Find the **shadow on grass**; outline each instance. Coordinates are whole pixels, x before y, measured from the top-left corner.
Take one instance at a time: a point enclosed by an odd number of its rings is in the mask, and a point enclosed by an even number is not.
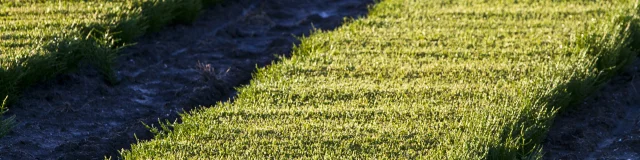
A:
[[[601,30],[606,30],[605,35],[597,34],[599,31],[592,31],[577,42],[581,51],[587,62],[582,62],[575,64],[575,73],[564,78],[560,77],[559,79],[569,79],[565,81],[553,82],[550,91],[535,91],[534,93],[543,96],[532,96],[537,97],[533,103],[525,104],[519,119],[508,123],[503,129],[501,136],[502,143],[490,145],[487,155],[487,159],[542,159],[544,153],[542,150],[542,143],[558,112],[563,112],[575,106],[600,88],[614,76],[618,74],[624,68],[633,62],[640,50],[640,8],[636,7],[636,12],[629,15],[622,15],[618,16],[613,20],[614,24],[609,27],[601,28]]]

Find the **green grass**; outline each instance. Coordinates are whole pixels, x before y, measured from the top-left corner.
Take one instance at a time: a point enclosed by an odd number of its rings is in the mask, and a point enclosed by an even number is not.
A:
[[[56,1],[34,0],[0,0],[0,19],[2,23],[0,27],[0,82],[0,95],[10,95],[10,101],[15,99],[15,95],[22,89],[37,82],[74,69],[81,60],[89,60],[100,69],[110,82],[116,82],[110,66],[117,53],[118,48],[128,43],[133,43],[134,39],[148,32],[158,31],[164,26],[170,23],[188,23],[194,20],[201,8],[203,2],[210,4],[219,1],[215,0],[137,0],[133,1],[121,0],[102,0],[90,1],[70,0]]]
[[[101,71],[107,81],[113,84],[118,83],[111,67],[120,48],[133,43],[135,39],[146,33],[159,31],[163,26],[172,23],[189,23],[195,19],[203,4],[214,4],[220,0],[93,0],[89,1],[79,0],[0,0],[0,97],[9,97],[4,102],[9,104],[16,100],[21,90],[33,84],[76,69],[81,62],[85,61],[93,65]],[[5,128],[0,127],[0,133],[5,132]],[[6,108],[0,110],[4,112]]]
[[[13,117],[8,117],[10,118],[0,120],[0,137],[6,135],[15,124],[14,117],[12,116]],[[0,103],[0,116],[8,111],[6,108],[6,102],[8,98],[8,96],[3,99],[2,103]]]
[[[570,106],[592,92],[624,66],[634,59],[638,26],[638,6],[635,0],[563,1],[541,0],[520,0],[516,1],[488,0],[481,1],[469,0],[452,1],[446,0],[383,0],[374,6],[366,18],[354,20],[334,31],[326,32],[319,31],[303,39],[301,44],[294,49],[292,58],[283,60],[256,73],[250,85],[240,88],[238,97],[233,103],[221,103],[211,108],[201,109],[182,115],[182,124],[164,124],[161,129],[153,129],[157,134],[155,139],[132,145],[132,149],[121,152],[124,159],[222,159],[267,158],[284,159],[297,158],[366,159],[373,158],[388,159],[540,159],[542,154],[540,142],[544,137],[557,111]]]

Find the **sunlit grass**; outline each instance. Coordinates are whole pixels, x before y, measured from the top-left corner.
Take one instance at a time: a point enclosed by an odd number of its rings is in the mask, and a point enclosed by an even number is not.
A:
[[[208,4],[219,2],[219,0],[95,0],[88,1],[79,0],[0,0],[0,97],[9,97],[5,102],[9,104],[17,99],[21,90],[33,84],[72,70],[76,69],[81,61],[85,61],[97,67],[109,83],[116,84],[117,80],[111,67],[117,55],[119,48],[134,43],[136,38],[148,32],[158,31],[164,26],[171,23],[189,23],[194,20],[202,7],[203,3]],[[0,133],[5,132],[4,128],[0,128]]]
[[[164,26],[170,23],[188,23],[194,20],[202,7],[203,2],[210,4],[219,1],[215,0],[137,0],[133,1],[117,0],[105,0],[87,1],[71,0],[55,1],[33,0],[1,0],[0,5],[0,68],[0,95],[11,95],[10,100],[15,99],[15,94],[25,87],[42,80],[76,68],[79,60],[87,59],[96,65],[103,73],[108,81],[114,83],[115,79],[110,66],[120,45],[134,42],[134,39],[148,32],[158,31]]]
[[[295,158],[322,158],[345,159],[357,158],[462,159],[495,159],[540,158],[542,154],[539,145],[558,109],[565,108],[590,93],[636,56],[631,47],[631,40],[637,27],[638,6],[635,1],[589,1],[575,0],[565,1],[539,0],[506,1],[384,0],[375,5],[366,18],[352,21],[335,31],[314,33],[293,50],[293,56],[257,72],[249,85],[239,89],[239,96],[231,103],[224,103],[182,115],[182,124],[168,124],[174,131],[160,131],[154,140],[134,144],[132,150],[121,152],[125,159],[191,159],[202,158],[241,159],[252,157],[284,159]]]

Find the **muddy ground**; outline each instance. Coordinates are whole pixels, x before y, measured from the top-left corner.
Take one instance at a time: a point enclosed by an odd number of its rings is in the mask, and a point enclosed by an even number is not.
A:
[[[179,113],[197,106],[209,106],[219,101],[229,100],[234,94],[234,88],[248,83],[257,67],[263,67],[272,63],[278,55],[289,56],[293,45],[299,42],[296,37],[309,34],[314,27],[325,30],[333,29],[341,24],[345,17],[357,18],[366,14],[367,7],[373,0],[239,0],[207,9],[195,23],[187,26],[181,25],[167,27],[164,31],[146,36],[140,39],[138,44],[124,50],[115,69],[120,79],[120,84],[109,86],[96,71],[87,66],[71,74],[61,75],[55,79],[30,88],[5,116],[16,115],[17,125],[10,134],[0,139],[0,159],[102,159],[106,156],[118,157],[118,151],[136,142],[134,134],[141,139],[150,139],[152,136],[141,122],[151,124],[161,119],[175,120]]]
[[[640,59],[636,59],[634,63],[627,68],[620,74],[616,76],[610,81],[599,91],[586,99],[583,103],[576,106],[559,114],[555,120],[544,143],[545,159],[563,159],[568,160],[599,159],[640,159]]]

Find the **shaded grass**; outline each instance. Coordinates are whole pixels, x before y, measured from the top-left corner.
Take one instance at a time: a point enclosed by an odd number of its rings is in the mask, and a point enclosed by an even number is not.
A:
[[[15,124],[14,117],[9,117],[9,118],[1,120],[0,121],[0,137],[6,135]],[[6,106],[6,102],[8,98],[8,97],[9,96],[5,97],[0,105],[0,115],[1,115],[7,112]]]
[[[257,72],[250,85],[240,88],[238,97],[231,103],[221,103],[214,107],[198,110],[182,115],[183,124],[166,123],[156,130],[156,139],[132,145],[132,151],[121,151],[124,159],[174,159],[219,158],[223,159],[266,158],[282,159],[305,158],[368,159],[372,158],[433,159],[540,159],[542,155],[540,143],[558,110],[567,108],[595,90],[636,56],[638,22],[638,3],[630,0],[602,1],[570,0],[566,1],[538,0],[505,1],[493,0],[478,1],[466,0],[459,1],[437,0],[431,1],[384,0],[372,8],[368,17],[352,21],[337,30],[329,32],[317,31],[312,36],[303,38],[301,44],[294,49],[292,57]]]
[[[119,49],[133,43],[135,39],[147,33],[159,31],[163,26],[172,23],[191,23],[200,12],[203,3],[212,4],[220,1],[216,0],[99,0],[92,1],[72,0],[52,1],[42,0],[0,0],[0,97],[9,97],[5,102],[9,104],[16,100],[21,90],[34,84],[77,68],[81,61],[86,61],[100,70],[106,81],[112,84],[118,83],[112,67]]]

